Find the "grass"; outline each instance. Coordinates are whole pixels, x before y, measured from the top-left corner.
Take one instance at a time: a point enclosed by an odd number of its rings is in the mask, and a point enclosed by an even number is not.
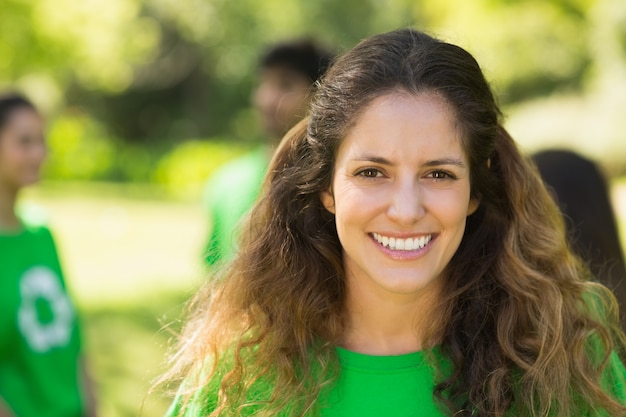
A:
[[[203,273],[200,261],[201,246],[206,228],[206,222],[199,203],[185,202],[142,196],[138,198],[126,196],[122,187],[116,196],[109,187],[93,184],[86,188],[48,189],[44,188],[32,190],[25,196],[26,201],[45,207],[57,238],[61,256],[71,288],[83,306],[122,304],[144,298],[152,294],[179,290],[191,287]]]
[[[179,293],[139,300],[135,304],[108,306],[102,306],[92,309],[83,309],[84,334],[91,373],[94,379],[98,402],[99,415],[115,417],[138,416],[150,417],[163,416],[172,399],[158,390],[148,396],[148,392],[155,378],[165,370],[164,360],[174,333],[180,328],[178,318],[187,295]]]
[[[144,400],[143,417],[162,417],[171,399],[158,393],[145,398],[152,380],[165,369],[164,360],[171,335],[180,328],[179,318],[184,303],[201,283],[203,272],[199,258],[207,223],[199,203],[167,200],[158,192],[139,187],[131,188],[92,184],[56,186],[49,184],[28,191],[23,197],[27,203],[43,206],[48,213],[62,255],[69,287],[82,314],[84,341],[98,397],[100,415],[108,417],[137,416]],[[613,182],[613,195],[620,226],[622,241],[626,244],[626,177]]]

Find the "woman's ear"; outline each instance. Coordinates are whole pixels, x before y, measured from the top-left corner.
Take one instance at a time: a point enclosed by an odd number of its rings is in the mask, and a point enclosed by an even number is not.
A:
[[[473,214],[478,208],[480,204],[480,199],[476,197],[477,198],[471,198],[469,201],[468,205],[467,216],[469,216]]]
[[[330,213],[335,214],[335,203],[331,188],[327,190],[323,191],[320,194],[320,199],[322,203],[322,204]]]
[[[475,213],[478,208],[480,204],[480,196],[470,198],[468,205],[467,216],[469,216]],[[488,158],[487,163],[486,161],[487,169],[491,169],[491,158]]]

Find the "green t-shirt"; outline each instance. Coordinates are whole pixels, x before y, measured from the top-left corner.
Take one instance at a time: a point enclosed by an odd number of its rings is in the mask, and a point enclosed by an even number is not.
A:
[[[435,417],[447,415],[438,408],[434,398],[435,376],[434,369],[428,364],[424,351],[394,356],[377,356],[362,354],[338,348],[337,352],[341,367],[340,376],[336,383],[321,393],[318,403],[321,417],[344,417],[348,416],[369,417],[391,416],[398,417]],[[626,370],[616,354],[613,354],[603,379],[605,390],[626,405]],[[183,417],[199,417],[208,415],[214,406],[217,393],[216,381],[212,381],[207,390],[201,392],[188,406]],[[440,370],[443,374],[449,374],[452,365],[440,354],[438,349],[433,349],[433,357],[439,362]],[[180,416],[180,398],[176,398],[165,417]],[[253,397],[262,398],[263,389],[269,395],[270,387],[253,387]],[[254,415],[255,408],[250,408],[250,416]]]
[[[205,204],[208,211],[210,227],[210,232],[203,256],[207,265],[211,266],[231,256],[235,250],[236,230],[238,224],[243,215],[249,210],[258,196],[269,161],[269,150],[264,147],[260,147],[254,151],[226,164],[215,173],[208,182],[205,191]]]
[[[385,416],[409,417],[426,416],[442,416],[433,399],[434,381],[434,370],[426,361],[424,351],[395,356],[371,356],[337,348],[337,351],[341,366],[341,373],[336,385],[320,399],[321,417],[360,416],[364,417]]]
[[[13,234],[0,232],[0,396],[18,417],[71,417],[84,415],[79,380],[79,360],[80,346],[76,314],[67,294],[57,253],[51,233],[45,226],[24,224],[22,230]]]

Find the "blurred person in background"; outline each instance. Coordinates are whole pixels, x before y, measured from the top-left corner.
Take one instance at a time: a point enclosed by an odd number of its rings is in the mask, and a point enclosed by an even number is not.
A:
[[[304,116],[317,80],[322,76],[332,60],[333,54],[310,40],[293,40],[275,44],[268,48],[260,57],[260,71],[259,82],[253,94],[253,103],[260,116],[265,133],[266,143],[249,153],[227,164],[211,177],[206,186],[204,199],[208,210],[210,231],[203,255],[208,265],[212,266],[231,255],[234,250],[234,232],[240,219],[252,205],[258,195],[263,177],[265,173],[275,146],[283,135]]]
[[[607,182],[599,168],[594,162],[572,151],[566,150],[547,150],[535,153],[532,157],[543,179],[565,218],[568,236],[575,252],[587,262],[590,270],[596,279],[613,290],[620,305],[622,327],[626,330],[626,318],[623,313],[626,308],[626,269],[622,247],[620,243],[616,218],[612,206]]]
[[[74,417],[95,415],[93,396],[82,356],[77,314],[67,292],[54,240],[47,225],[16,208],[19,190],[38,181],[40,169],[47,153],[42,118],[31,102],[18,94],[0,96],[0,417]]]

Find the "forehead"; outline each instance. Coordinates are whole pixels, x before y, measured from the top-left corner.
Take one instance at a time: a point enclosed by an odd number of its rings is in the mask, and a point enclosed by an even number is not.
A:
[[[0,140],[7,135],[13,136],[21,134],[29,134],[40,135],[43,128],[43,121],[36,111],[28,107],[21,107],[15,109],[9,113],[4,121],[3,125],[0,129]]]
[[[3,121],[2,128],[8,127],[16,124],[32,122],[36,120],[40,120],[39,114],[32,108],[27,106],[21,105],[10,110],[6,113]]]
[[[337,160],[347,153],[358,153],[367,150],[370,154],[372,151],[400,157],[411,155],[425,156],[434,152],[447,153],[451,156],[464,157],[461,138],[457,124],[455,113],[443,98],[433,93],[412,94],[403,92],[390,92],[374,99],[361,111],[355,121],[348,129],[338,149]]]

